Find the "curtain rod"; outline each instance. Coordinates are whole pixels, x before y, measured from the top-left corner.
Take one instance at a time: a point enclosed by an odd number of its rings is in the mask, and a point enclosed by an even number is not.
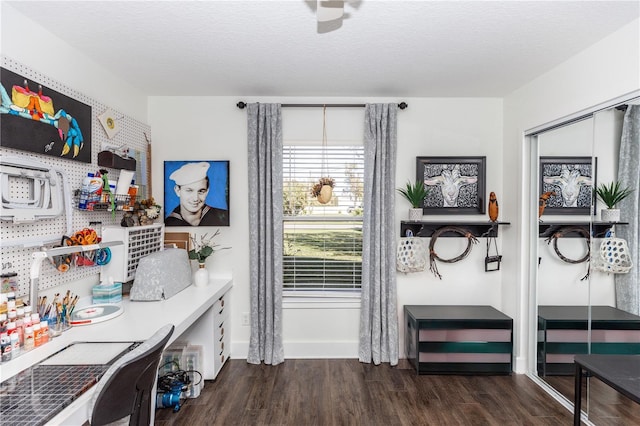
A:
[[[365,104],[282,104],[281,107],[365,107]],[[240,109],[244,109],[248,104],[240,100],[236,105]],[[406,109],[409,105],[405,102],[400,102],[397,107],[402,110]]]

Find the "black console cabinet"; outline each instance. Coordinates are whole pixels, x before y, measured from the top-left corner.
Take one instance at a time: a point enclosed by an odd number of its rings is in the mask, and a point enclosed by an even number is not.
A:
[[[640,354],[640,316],[635,315],[610,306],[538,306],[538,321],[537,364],[539,376],[554,375],[573,375],[575,371],[574,358],[575,354],[614,354],[623,355]]]
[[[513,327],[513,320],[501,312],[490,306],[436,305],[404,305],[405,345],[406,356],[419,374],[512,374]]]

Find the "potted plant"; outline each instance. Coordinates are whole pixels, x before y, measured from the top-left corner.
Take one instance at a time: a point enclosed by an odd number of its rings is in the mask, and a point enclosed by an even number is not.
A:
[[[200,236],[200,240],[198,241],[195,236],[189,236],[191,243],[191,248],[188,252],[189,259],[198,261],[199,267],[194,276],[194,284],[199,287],[206,286],[209,279],[209,274],[206,268],[206,259],[216,251],[230,248],[228,247],[219,248],[219,243],[214,242],[214,239],[220,232],[219,228],[212,236],[208,237],[206,233]]]
[[[421,220],[423,211],[422,207],[425,198],[428,194],[428,190],[425,186],[423,181],[417,179],[414,184],[409,180],[404,188],[397,188],[397,191],[405,197],[413,207],[409,211],[409,220],[414,221]]]
[[[329,177],[321,177],[316,184],[314,184],[311,190],[312,196],[316,198],[321,204],[325,204],[329,202],[332,196],[332,192],[335,182],[333,178]]]
[[[601,220],[607,222],[620,222],[620,210],[615,208],[618,203],[630,195],[634,190],[627,187],[622,189],[620,181],[616,181],[609,184],[601,184],[596,189],[596,197],[600,200],[607,206],[607,209],[601,209]]]

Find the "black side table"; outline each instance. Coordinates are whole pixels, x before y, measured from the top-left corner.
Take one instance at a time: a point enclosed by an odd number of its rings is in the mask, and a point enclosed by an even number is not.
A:
[[[613,355],[592,354],[588,355],[576,355],[574,359],[575,369],[574,421],[574,426],[580,426],[581,415],[582,379],[583,375],[596,377],[614,389],[637,403],[640,403],[640,355]]]

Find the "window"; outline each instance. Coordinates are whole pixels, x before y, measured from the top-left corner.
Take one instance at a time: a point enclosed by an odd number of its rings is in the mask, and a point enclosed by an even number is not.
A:
[[[284,243],[283,274],[285,294],[310,296],[343,295],[359,294],[361,283],[363,183],[364,151],[362,146],[327,146],[323,152],[319,146],[285,146],[283,156]],[[320,204],[311,194],[311,188],[322,175],[329,176],[335,180],[332,198],[327,204]]]

